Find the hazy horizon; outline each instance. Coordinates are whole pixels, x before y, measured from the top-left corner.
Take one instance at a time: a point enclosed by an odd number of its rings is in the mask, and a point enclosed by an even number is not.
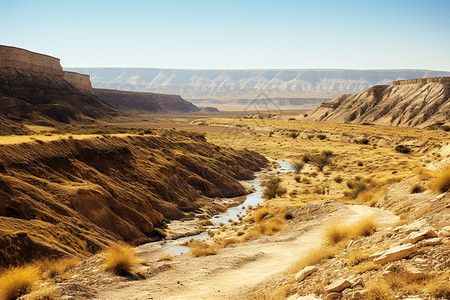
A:
[[[4,25],[0,31],[1,43],[60,58],[63,66],[67,68],[98,67],[209,70],[281,70],[323,69],[328,70],[425,70],[450,71],[450,40],[448,36],[450,2],[441,0],[424,1],[349,1],[337,2],[329,0],[315,1],[238,1],[214,2],[201,0],[191,1],[131,1],[126,3],[118,1],[93,1],[61,2],[46,0],[37,2],[25,0],[2,3]]]

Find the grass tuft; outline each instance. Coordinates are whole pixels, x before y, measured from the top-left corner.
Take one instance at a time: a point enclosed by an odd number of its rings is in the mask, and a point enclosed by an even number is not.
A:
[[[193,240],[189,244],[191,255],[194,257],[213,255],[217,254],[218,245],[212,244],[206,242]]]
[[[105,270],[109,271],[117,275],[124,276],[128,276],[132,274],[137,264],[142,262],[142,259],[137,257],[134,248],[122,242],[118,242],[109,246],[104,252],[104,264]]]
[[[26,294],[30,293],[32,289],[34,284],[39,280],[39,269],[34,266],[25,266],[21,267],[17,267],[8,269],[0,278],[0,299],[9,300],[16,299]]]
[[[450,167],[447,167],[438,177],[430,181],[429,185],[432,190],[439,193],[444,193],[450,190]]]

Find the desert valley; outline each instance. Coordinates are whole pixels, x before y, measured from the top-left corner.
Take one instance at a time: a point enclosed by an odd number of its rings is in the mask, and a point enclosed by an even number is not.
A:
[[[282,299],[296,300],[333,299],[450,299],[450,72],[423,68],[361,69],[330,68],[302,69],[268,68],[216,69],[123,67],[65,66],[59,58],[19,47],[0,45],[0,300],[113,299]]]

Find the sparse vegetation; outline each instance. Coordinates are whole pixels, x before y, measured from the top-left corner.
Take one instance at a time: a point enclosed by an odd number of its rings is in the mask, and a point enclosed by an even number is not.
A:
[[[134,248],[122,242],[118,242],[109,246],[103,253],[105,270],[109,271],[117,275],[124,276],[128,276],[132,274],[135,268],[138,263],[142,262],[142,259],[140,259],[136,256]]]
[[[34,266],[22,266],[8,269],[1,275],[0,280],[0,298],[7,300],[13,300],[18,298],[28,293],[30,293],[34,285],[39,279],[39,269]]]
[[[443,170],[441,174],[436,178],[430,181],[429,185],[432,190],[439,193],[444,193],[450,190],[450,167],[447,167],[447,168]]]
[[[278,177],[274,177],[269,180],[261,184],[266,187],[265,188],[263,192],[263,197],[267,199],[271,199],[276,197],[280,197],[285,194],[287,192],[286,188],[280,186],[281,179]]]
[[[400,153],[407,154],[411,152],[411,148],[407,147],[409,146],[401,145],[397,145],[396,147],[395,145],[395,150]]]
[[[301,161],[297,160],[293,160],[291,163],[291,165],[294,170],[297,174],[300,173],[304,166],[304,163]]]
[[[210,255],[214,255],[217,253],[218,245],[213,244],[202,241],[193,240],[193,241],[189,243],[190,251],[191,255],[194,257],[206,256]]]

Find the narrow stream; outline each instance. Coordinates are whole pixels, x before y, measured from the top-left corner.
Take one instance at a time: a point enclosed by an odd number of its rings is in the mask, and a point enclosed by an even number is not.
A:
[[[216,230],[221,226],[218,224],[222,223],[229,226],[234,221],[238,221],[238,214],[244,215],[245,211],[248,206],[255,206],[265,201],[262,195],[264,188],[261,184],[262,180],[260,174],[256,174],[256,178],[250,181],[250,182],[255,190],[256,191],[246,196],[246,200],[241,204],[237,206],[229,208],[228,210],[223,213],[213,216],[210,220],[214,225],[209,228],[209,230]],[[145,254],[145,258],[158,258],[165,254],[178,255],[190,252],[190,248],[186,246],[181,246],[183,243],[192,239],[203,240],[208,238],[207,231],[194,235],[171,240],[167,240],[162,243],[159,248],[146,253]],[[279,171],[282,173],[290,172],[294,171],[290,163],[279,160],[275,160],[280,164],[280,168],[274,171]]]

